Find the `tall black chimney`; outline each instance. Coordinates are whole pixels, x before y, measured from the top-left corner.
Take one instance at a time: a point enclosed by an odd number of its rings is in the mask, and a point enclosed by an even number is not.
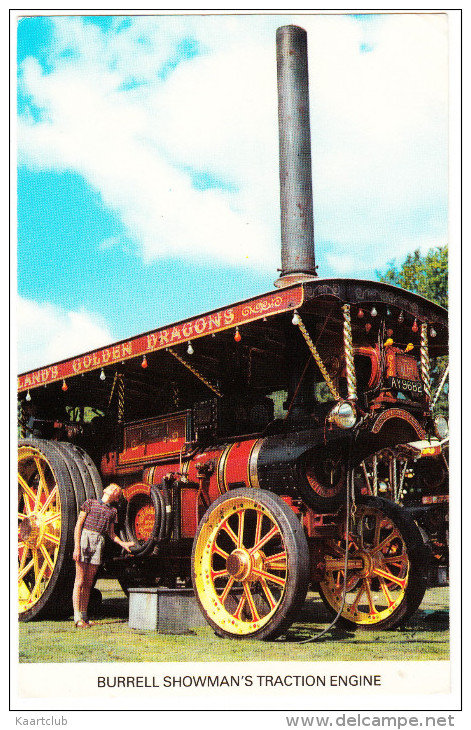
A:
[[[278,288],[316,276],[312,190],[307,47],[307,32],[298,26],[289,25],[278,28],[276,36],[277,52],[280,195],[281,221],[281,277],[274,283]]]

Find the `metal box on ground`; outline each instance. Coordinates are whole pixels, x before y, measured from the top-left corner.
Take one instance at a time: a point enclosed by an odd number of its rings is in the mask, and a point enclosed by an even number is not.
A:
[[[129,588],[129,617],[128,624],[130,628],[151,631],[157,631],[161,633],[178,634],[188,633],[191,629],[207,625],[201,612],[193,591],[189,588],[172,589],[164,587]]]

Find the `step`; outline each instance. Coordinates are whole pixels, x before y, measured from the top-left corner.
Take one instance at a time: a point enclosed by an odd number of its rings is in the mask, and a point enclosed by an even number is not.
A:
[[[129,617],[128,624],[130,628],[146,631],[155,631],[168,634],[180,634],[191,633],[192,629],[208,625],[202,614],[192,588],[140,587],[129,589]]]

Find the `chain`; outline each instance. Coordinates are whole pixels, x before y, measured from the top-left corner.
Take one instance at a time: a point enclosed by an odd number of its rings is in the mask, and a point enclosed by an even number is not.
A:
[[[173,395],[174,406],[177,410],[179,408],[180,402],[179,395],[178,386],[174,381],[170,384],[172,385]]]
[[[357,507],[355,491],[355,471],[353,466],[352,457],[352,451],[354,445],[350,444],[350,451],[349,456],[347,461],[348,465],[347,472],[347,490],[350,495],[350,513],[352,525],[353,527],[355,524],[357,510]],[[348,532],[347,530],[346,543],[346,549],[348,552]]]
[[[19,438],[25,438],[25,426],[24,419],[25,421],[25,416],[23,408],[23,402],[18,400],[17,414],[18,430],[19,434]]]
[[[117,380],[118,374],[119,373],[115,372],[109,399],[108,408],[109,409],[111,404]]]
[[[217,387],[210,383],[197,369],[192,366],[187,362],[171,348],[167,348],[170,353],[182,364],[200,380],[219,397],[222,397],[222,393],[219,391]]]
[[[397,462],[394,456],[390,461],[390,481],[392,484],[394,502],[397,502],[398,493],[397,476]]]
[[[352,524],[354,524],[357,511],[357,506],[355,493],[354,482],[353,473],[352,475],[351,484],[348,488],[352,489],[351,490],[351,510],[350,515],[351,513]]]
[[[124,418],[124,395],[125,397],[124,388],[124,376],[120,373],[118,376],[118,422],[123,424]]]
[[[425,393],[429,402],[431,401],[431,389],[430,368],[430,364],[428,348],[428,340],[427,323],[423,323],[421,326],[421,348],[420,352],[421,358],[421,374]]]
[[[336,389],[334,384],[322,360],[320,355],[309,334],[298,312],[296,314],[296,318],[295,322],[298,326],[312,354],[317,365],[332,395],[336,400],[340,400],[340,396]]]
[[[377,497],[378,485],[378,459],[377,454],[374,454],[373,459],[373,496]]]

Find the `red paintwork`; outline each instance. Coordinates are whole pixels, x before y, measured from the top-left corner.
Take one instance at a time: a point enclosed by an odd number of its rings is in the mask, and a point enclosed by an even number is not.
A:
[[[124,436],[124,450],[118,454],[118,465],[123,465],[146,461],[172,456],[178,456],[187,440],[186,427],[187,413],[183,412],[178,414],[170,415],[135,424],[131,424],[125,427]]]
[[[222,491],[227,491],[232,483],[243,483],[247,486],[257,486],[251,482],[248,468],[250,455],[254,446],[258,439],[251,439],[247,441],[236,442],[232,445],[227,453],[225,463],[220,471],[219,481],[219,485]]]
[[[380,376],[380,363],[379,346],[377,345],[374,347],[362,346],[354,348],[354,354],[364,355],[370,358],[371,362],[371,375],[368,384],[368,388],[372,389],[379,384]]]
[[[418,372],[417,363],[414,357],[404,354],[403,351],[395,347],[389,347],[386,351],[386,357],[387,369],[386,373],[387,377],[401,377],[410,380],[416,381],[420,380]]]
[[[38,370],[22,374],[18,378],[18,391],[21,392],[84,373],[151,353],[213,333],[235,328],[249,322],[300,307],[303,303],[304,295],[303,286],[295,286],[260,296],[240,303],[226,309],[214,311],[196,318],[180,322],[165,328],[154,330],[122,342],[89,352],[72,359],[63,361]]]
[[[199,496],[199,490],[194,488],[184,487],[180,489],[181,497],[181,536],[184,538],[194,538],[199,521],[206,510],[208,505]]]

